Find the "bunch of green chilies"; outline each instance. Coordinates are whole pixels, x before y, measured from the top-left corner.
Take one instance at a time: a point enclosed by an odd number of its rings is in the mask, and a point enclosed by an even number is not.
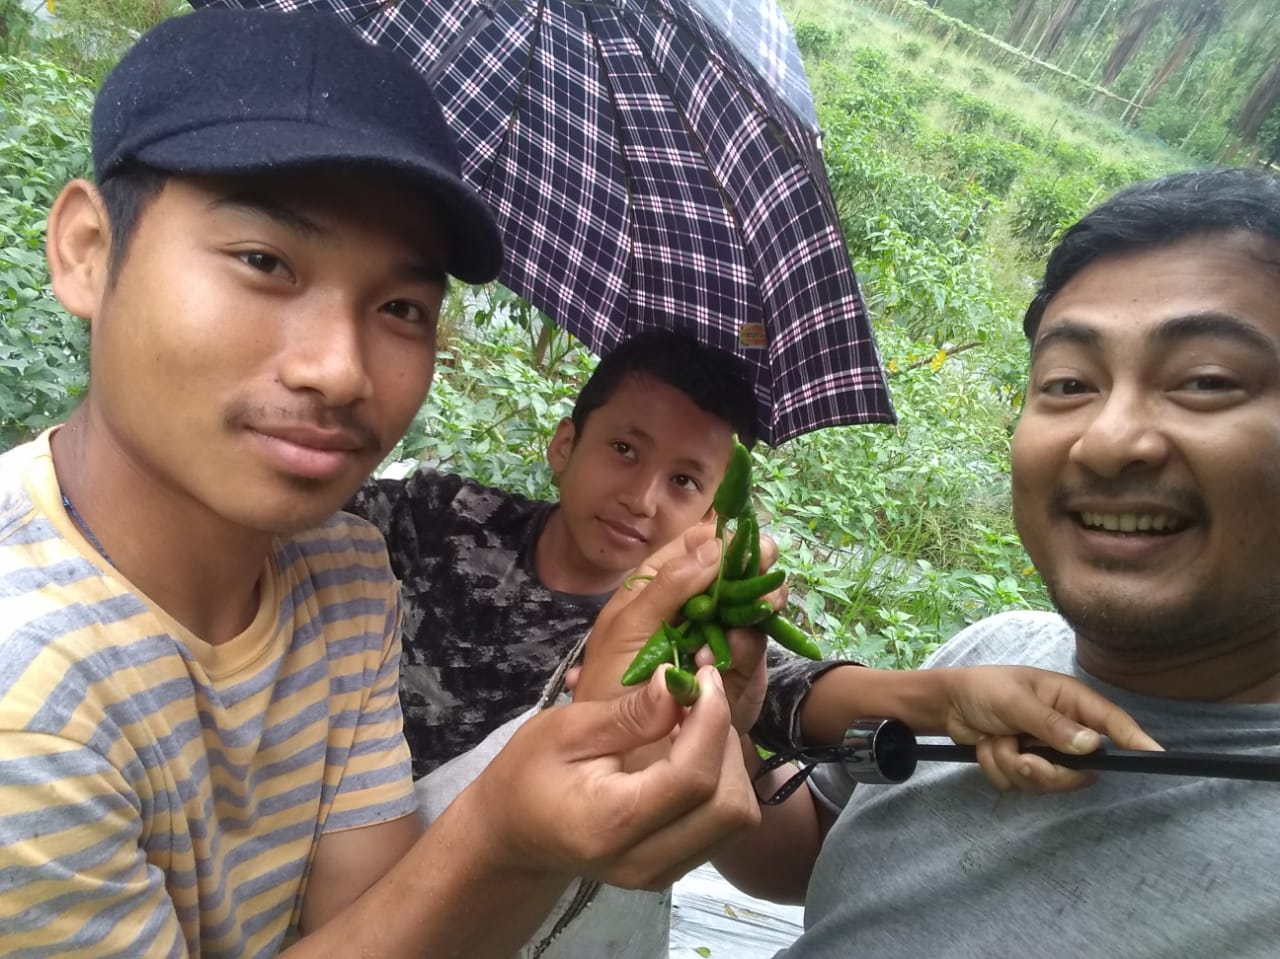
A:
[[[622,677],[624,686],[646,682],[663,662],[673,663],[665,675],[667,687],[677,701],[688,707],[697,699],[699,689],[694,674],[694,653],[704,645],[710,647],[717,669],[724,670],[731,665],[726,629],[741,627],[757,627],[788,650],[811,659],[821,659],[821,650],[809,636],[774,609],[764,596],[781,586],[786,576],[781,569],[760,573],[760,531],[757,517],[751,506],[752,460],[749,450],[736,440],[731,461],[713,499],[717,537],[723,545],[727,524],[731,518],[735,523],[732,541],[722,549],[718,575],[709,591],[690,598],[682,607],[683,621],[674,626],[666,622],[648,638]]]

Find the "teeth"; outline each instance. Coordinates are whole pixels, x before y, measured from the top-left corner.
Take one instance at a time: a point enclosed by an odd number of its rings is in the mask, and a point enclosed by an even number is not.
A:
[[[1109,531],[1129,532],[1142,531],[1175,531],[1182,528],[1184,523],[1180,518],[1165,514],[1147,514],[1125,513],[1115,514],[1095,512],[1088,512],[1080,514],[1084,525],[1091,528],[1100,528]]]

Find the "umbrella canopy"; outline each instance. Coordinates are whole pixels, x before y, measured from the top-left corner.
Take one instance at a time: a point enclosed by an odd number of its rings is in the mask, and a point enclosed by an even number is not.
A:
[[[790,29],[773,0],[192,0],[193,4],[330,9],[372,42],[399,50],[430,80],[459,143],[464,176],[490,200],[504,234],[508,259],[499,280],[601,354],[636,332],[653,327],[685,330],[742,358],[754,380],[762,439],[773,445],[819,427],[895,420],[864,304],[848,256],[824,170],[811,94]]]

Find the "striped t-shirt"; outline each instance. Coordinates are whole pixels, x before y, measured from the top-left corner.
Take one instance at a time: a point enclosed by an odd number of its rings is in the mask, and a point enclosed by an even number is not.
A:
[[[378,532],[343,513],[319,528],[277,540],[262,578],[259,615],[242,634],[215,647],[200,640],[137,592],[78,536],[61,503],[46,436],[0,456],[0,941],[5,956],[269,956],[278,951],[297,922],[308,871],[320,834],[392,820],[416,811],[397,695],[398,592]]]

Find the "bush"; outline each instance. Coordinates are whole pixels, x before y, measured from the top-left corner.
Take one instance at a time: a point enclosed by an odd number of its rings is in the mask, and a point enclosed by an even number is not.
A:
[[[1092,179],[1081,176],[1058,177],[1041,175],[1023,179],[1015,195],[1010,220],[1011,233],[1021,242],[1028,253],[1038,259],[1043,257],[1065,229],[1074,223],[1099,199],[1102,191]]]
[[[67,316],[49,293],[44,251],[45,214],[64,182],[87,173],[91,167],[87,142],[88,118],[92,103],[92,85],[52,63],[28,54],[22,59],[0,59],[0,319],[0,443],[5,449],[63,418],[87,384],[87,333],[82,323]]]
[[[828,55],[835,47],[837,38],[834,32],[821,25],[806,21],[795,23],[793,33],[798,48],[806,59],[820,59]]]

